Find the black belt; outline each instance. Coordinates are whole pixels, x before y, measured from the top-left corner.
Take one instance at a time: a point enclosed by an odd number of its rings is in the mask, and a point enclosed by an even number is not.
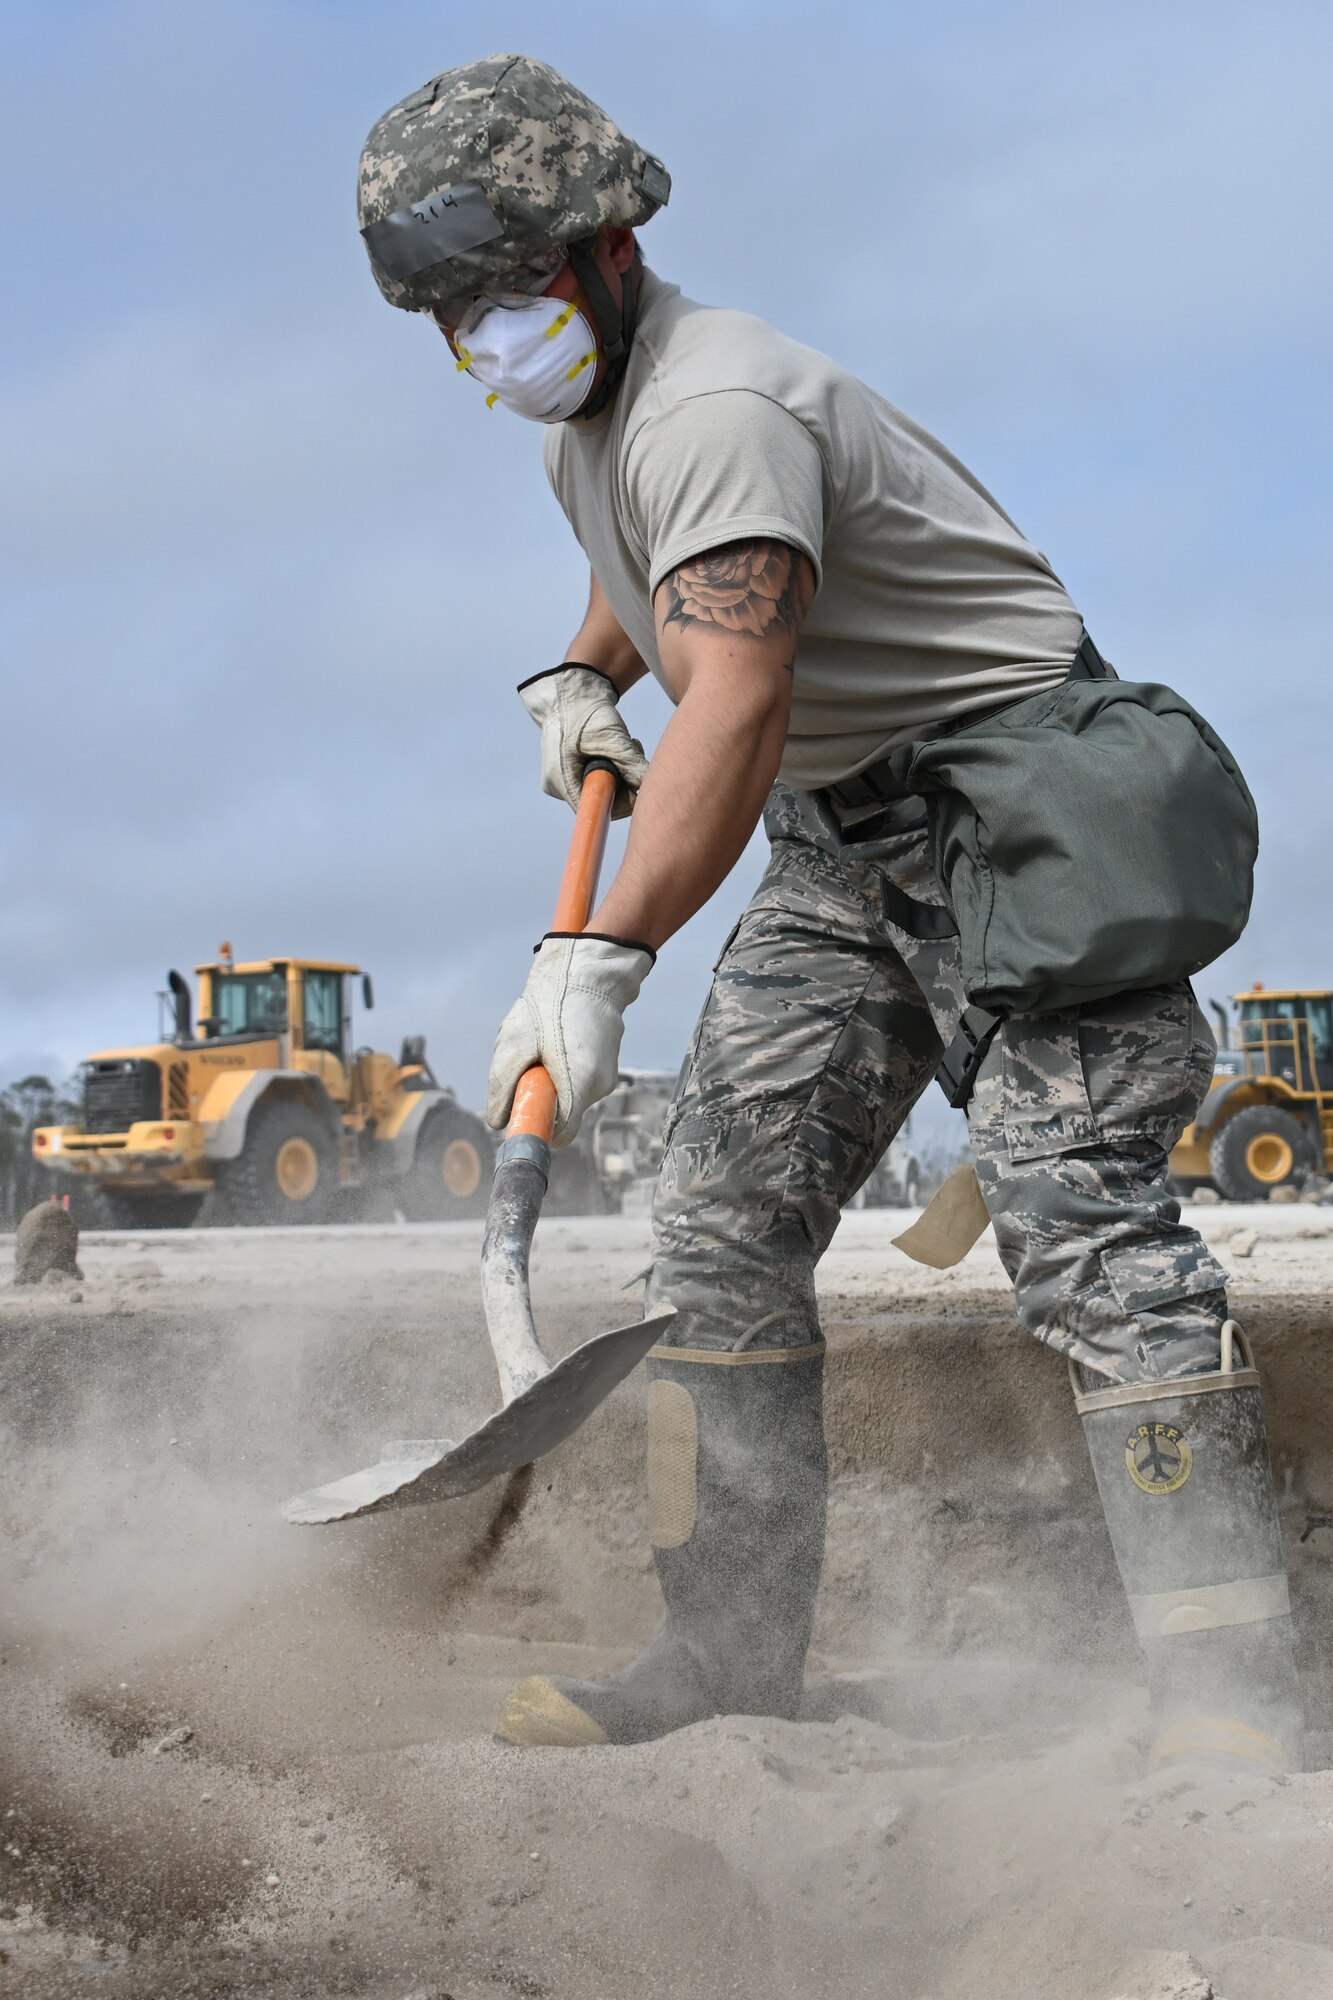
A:
[[[880,761],[838,783],[821,788],[836,818],[849,811],[859,811],[871,806],[897,803],[917,795],[904,788],[893,772],[893,759]],[[1112,667],[1103,657],[1085,630],[1066,678],[1070,681],[1091,681],[1117,678]],[[990,709],[971,714],[940,730],[927,731],[932,736],[948,734],[999,714],[1031,696],[1012,697]],[[859,829],[849,829],[847,838],[858,838]],[[868,828],[861,838],[876,837]]]

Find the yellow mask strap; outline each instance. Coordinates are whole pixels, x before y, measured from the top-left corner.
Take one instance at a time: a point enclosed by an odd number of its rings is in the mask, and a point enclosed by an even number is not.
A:
[[[569,324],[579,307],[580,294],[576,291],[573,298],[569,301],[564,311],[557,317],[546,331],[544,337],[550,339],[555,337]]]

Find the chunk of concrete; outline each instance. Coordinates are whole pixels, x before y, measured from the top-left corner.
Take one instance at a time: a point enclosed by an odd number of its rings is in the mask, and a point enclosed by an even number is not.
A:
[[[78,1280],[82,1275],[77,1262],[78,1229],[71,1216],[58,1202],[46,1201],[28,1211],[19,1221],[15,1242],[15,1283],[21,1285],[39,1284],[52,1272]]]

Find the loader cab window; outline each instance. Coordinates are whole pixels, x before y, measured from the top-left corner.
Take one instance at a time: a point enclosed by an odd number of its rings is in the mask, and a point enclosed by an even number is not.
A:
[[[304,1045],[306,1049],[323,1051],[338,1056],[343,1054],[342,992],[342,975],[334,972],[305,970],[303,977],[304,1004],[303,1009]]]
[[[213,1007],[217,1036],[252,1034],[277,1034],[285,1031],[287,1011],[285,974],[277,971],[255,974],[234,974],[215,972],[213,978]]]
[[[1320,1068],[1333,1063],[1333,996],[1307,1001],[1315,1059]]]
[[[1311,1033],[1312,1049],[1318,1087],[1323,1091],[1333,1090],[1333,996],[1309,1000],[1306,1004]]]
[[[1241,1006],[1243,1047],[1259,1049],[1265,1045],[1265,1023],[1278,1023],[1287,1024],[1305,1017],[1306,1007],[1303,1001],[1288,999],[1270,999],[1259,1001],[1247,1001]],[[1291,1028],[1284,1026],[1276,1031],[1284,1040],[1289,1042]]]
[[[1333,1088],[1333,996],[1314,998],[1289,998],[1245,1002],[1242,1007],[1241,1039],[1243,1048],[1259,1050],[1264,1047],[1264,1022],[1289,1024],[1309,1021],[1309,1050],[1315,1065],[1319,1086],[1325,1090]],[[1298,1028],[1287,1027],[1276,1031],[1282,1035],[1297,1034],[1303,1053],[1306,1046]]]

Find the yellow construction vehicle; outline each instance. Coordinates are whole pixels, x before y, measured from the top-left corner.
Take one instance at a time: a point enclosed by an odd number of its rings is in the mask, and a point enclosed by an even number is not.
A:
[[[1211,1002],[1220,1024],[1219,1046],[1213,1080],[1196,1122],[1189,1126],[1169,1158],[1172,1183],[1183,1193],[1211,1184],[1226,1199],[1245,1201],[1266,1200],[1275,1187],[1304,1180],[1311,1172],[1333,1173],[1333,992],[1325,990],[1267,990],[1260,984],[1233,998],[1237,1016],[1234,1036],[1221,1003]]]
[[[213,1189],[224,1219],[247,1222],[314,1222],[350,1212],[374,1188],[388,1187],[394,1205],[413,1221],[485,1214],[494,1149],[489,1132],[431,1073],[422,1036],[406,1038],[399,1058],[352,1046],[352,998],[358,978],[362,1006],[373,1007],[372,981],[356,965],[284,957],[238,964],[225,944],[216,963],[199,966],[199,1018],[192,1025],[189,987],[178,972],[169,972],[157,1044],[99,1052],[82,1064],[83,1124],[39,1128],[33,1136],[33,1156],[50,1171],[96,1189],[98,1219],[112,1226],[162,1227],[187,1225]]]

